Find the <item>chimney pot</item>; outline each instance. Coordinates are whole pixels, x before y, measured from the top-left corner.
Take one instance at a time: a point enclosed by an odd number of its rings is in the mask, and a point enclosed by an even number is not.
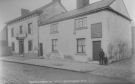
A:
[[[53,2],[61,2],[61,0],[53,0]]]
[[[23,16],[29,13],[30,11],[27,9],[21,8],[21,16]]]
[[[77,0],[77,9],[79,9],[84,7],[88,5],[89,4],[89,0]]]

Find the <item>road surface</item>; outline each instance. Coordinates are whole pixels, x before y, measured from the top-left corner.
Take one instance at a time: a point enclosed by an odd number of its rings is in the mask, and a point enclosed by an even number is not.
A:
[[[89,73],[74,72],[74,71],[63,70],[51,68],[45,67],[36,66],[24,64],[9,62],[2,62],[2,72],[1,77],[2,82],[4,82],[6,84],[133,84],[129,82],[130,81],[119,79],[109,78],[101,76],[95,75],[93,75]]]

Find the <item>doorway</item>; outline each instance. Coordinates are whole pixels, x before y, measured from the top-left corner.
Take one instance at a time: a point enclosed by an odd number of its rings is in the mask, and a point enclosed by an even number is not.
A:
[[[23,54],[24,52],[24,41],[23,40],[19,40],[19,54]]]
[[[44,44],[40,43],[40,56],[43,56],[43,45]]]
[[[101,41],[93,41],[93,60],[95,61],[99,61],[99,55],[101,48]]]

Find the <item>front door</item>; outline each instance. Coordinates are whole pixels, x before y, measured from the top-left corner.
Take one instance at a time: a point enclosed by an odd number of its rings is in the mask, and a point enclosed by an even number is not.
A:
[[[19,54],[23,54],[24,52],[24,42],[25,41],[21,40],[19,42]]]
[[[43,56],[43,45],[44,44],[40,43],[40,56]]]
[[[93,59],[94,61],[98,61],[99,59],[99,55],[101,48],[101,41],[93,41]]]

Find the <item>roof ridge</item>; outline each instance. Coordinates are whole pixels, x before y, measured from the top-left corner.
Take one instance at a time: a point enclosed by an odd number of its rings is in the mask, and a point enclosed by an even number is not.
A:
[[[51,23],[64,20],[72,18],[76,18],[76,17],[90,13],[92,13],[96,11],[99,11],[105,9],[109,9],[110,5],[117,0],[100,0],[102,1],[98,1],[94,3],[90,4],[87,6],[79,9],[75,9],[64,13],[58,15],[47,19],[47,20],[42,22],[41,20],[41,24],[38,25],[40,26]],[[127,19],[129,18],[124,17]]]

